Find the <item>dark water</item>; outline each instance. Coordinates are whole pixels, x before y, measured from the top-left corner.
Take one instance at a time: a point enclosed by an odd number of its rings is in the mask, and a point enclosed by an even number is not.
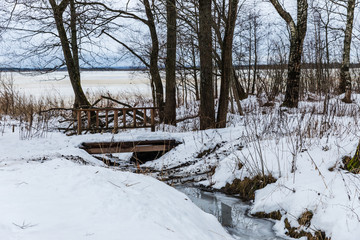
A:
[[[273,229],[274,223],[270,221],[251,217],[247,213],[250,207],[249,205],[236,198],[219,193],[211,193],[200,190],[194,187],[182,186],[177,186],[176,189],[184,193],[199,207],[204,211],[217,217],[219,221],[235,239],[248,240],[281,240],[286,239],[275,236]]]

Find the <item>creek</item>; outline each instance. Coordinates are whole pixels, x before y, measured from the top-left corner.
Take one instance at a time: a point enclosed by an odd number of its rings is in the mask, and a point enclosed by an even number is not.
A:
[[[204,211],[213,215],[216,216],[219,221],[223,226],[235,239],[248,240],[283,240],[286,238],[277,237],[273,229],[274,224],[272,221],[253,217],[249,214],[250,205],[241,201],[240,199],[220,193],[214,192],[207,192],[192,186],[187,186],[181,185],[174,188],[184,193],[200,208]]]
[[[195,204],[204,211],[215,216],[223,226],[235,239],[244,240],[283,240],[291,238],[287,238],[277,237],[273,229],[274,222],[264,219],[260,219],[249,215],[250,205],[233,196],[226,195],[218,192],[214,192],[204,191],[195,186],[182,184],[183,185],[175,185],[175,188],[188,196],[194,204]],[[116,154],[96,156],[100,159],[109,159],[112,164],[117,166],[117,168],[135,172],[137,171],[136,166],[130,160],[132,156],[132,153],[118,153]]]

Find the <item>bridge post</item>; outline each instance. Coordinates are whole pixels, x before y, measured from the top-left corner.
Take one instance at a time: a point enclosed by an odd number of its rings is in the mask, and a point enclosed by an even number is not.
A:
[[[82,130],[81,121],[81,109],[77,109],[79,110],[76,110],[77,118],[77,134],[80,135],[81,135]]]
[[[154,116],[155,118],[154,114],[155,116],[154,110],[152,107],[151,112],[151,132],[155,132],[155,121]]]
[[[118,110],[114,110],[114,132],[116,133],[118,130]]]

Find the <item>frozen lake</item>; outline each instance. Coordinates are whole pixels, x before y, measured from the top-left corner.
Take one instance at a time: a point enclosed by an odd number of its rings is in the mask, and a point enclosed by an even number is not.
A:
[[[147,73],[126,71],[83,71],[81,74],[83,90],[90,95],[94,93],[103,92],[109,92],[112,94],[122,94],[133,95],[141,93],[142,96],[151,98],[151,93],[150,82]],[[40,74],[33,72],[24,72],[20,73],[16,72],[7,72],[2,74],[2,78],[13,79],[14,83],[15,89],[29,96],[31,95],[37,98],[50,96],[53,97],[60,97],[67,100],[73,99],[73,93],[70,81],[66,71],[60,71],[44,74]]]

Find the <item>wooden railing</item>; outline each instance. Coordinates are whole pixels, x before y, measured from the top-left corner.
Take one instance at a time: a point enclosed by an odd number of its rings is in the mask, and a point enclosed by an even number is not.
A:
[[[84,131],[93,131],[98,132],[106,130],[112,130],[117,133],[118,129],[143,128],[150,128],[153,133],[155,130],[155,119],[157,112],[158,108],[154,107],[138,107],[136,108],[100,108],[78,109],[73,110],[76,117],[76,124],[75,126],[77,134],[80,134]],[[149,112],[150,116],[148,114]]]

